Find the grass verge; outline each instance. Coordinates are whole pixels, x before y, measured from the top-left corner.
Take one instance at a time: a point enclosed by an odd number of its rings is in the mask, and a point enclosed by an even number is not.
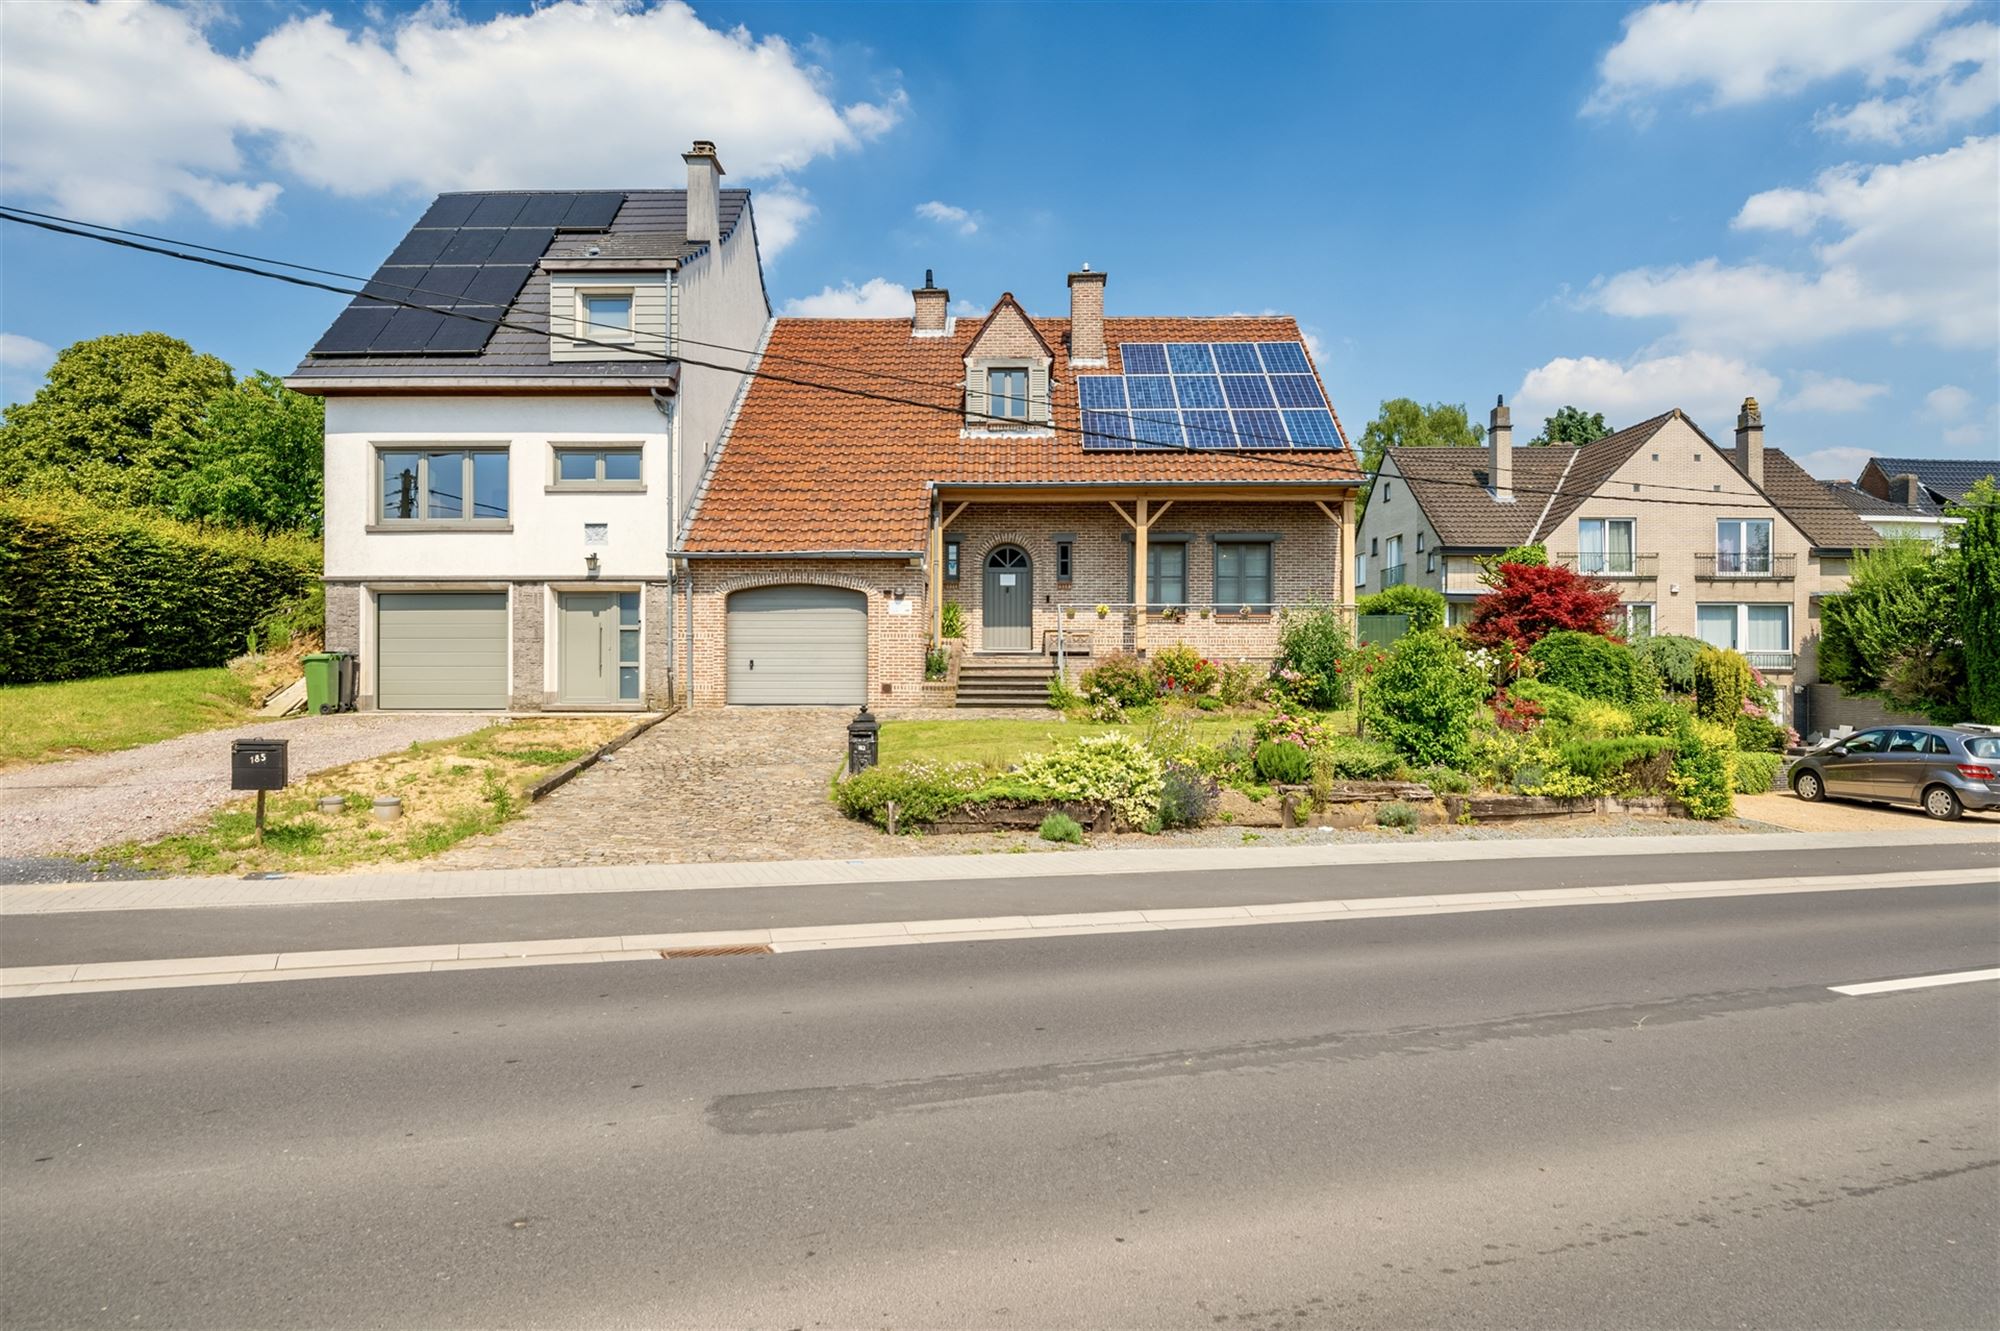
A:
[[[629,717],[564,717],[506,721],[457,738],[416,743],[397,753],[318,773],[268,797],[265,842],[256,842],[253,796],[215,811],[204,829],[147,843],[129,843],[100,853],[100,857],[171,875],[276,872],[333,872],[431,857],[472,836],[495,830],[527,807],[526,789],[548,773],[595,750],[632,725]],[[384,794],[402,798],[403,817],[385,824],[373,818],[373,799]],[[344,801],[338,813],[320,813],[318,800],[335,795]]]
[[[242,723],[248,719],[252,687],[249,678],[225,666],[61,682],[0,687],[0,767],[42,762],[125,749],[198,731]]]

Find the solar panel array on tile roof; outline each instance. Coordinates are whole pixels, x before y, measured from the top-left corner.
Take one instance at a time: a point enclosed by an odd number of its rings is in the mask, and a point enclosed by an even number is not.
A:
[[[558,232],[596,232],[608,228],[624,201],[624,194],[604,192],[442,194],[309,353],[316,356],[476,355],[495,332],[494,323],[517,298]]]
[[[1259,450],[1342,449],[1344,444],[1302,345],[1291,342],[1231,342],[1227,343],[1127,343],[1121,348],[1123,373],[1079,376],[1077,382],[1083,414],[1083,447],[1088,450],[1183,448]]]

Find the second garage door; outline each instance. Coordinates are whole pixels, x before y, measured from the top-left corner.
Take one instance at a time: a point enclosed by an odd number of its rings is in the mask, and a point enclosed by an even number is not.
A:
[[[449,710],[503,710],[507,704],[508,609],[506,592],[452,593],[384,593],[377,595],[377,706],[384,709]]]
[[[867,604],[862,592],[815,586],[778,586],[737,592],[728,599],[727,630],[728,702],[736,704],[852,705],[865,701],[867,684]]]

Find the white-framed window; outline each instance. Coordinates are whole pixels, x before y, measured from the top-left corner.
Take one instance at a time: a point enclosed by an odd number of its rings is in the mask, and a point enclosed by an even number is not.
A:
[[[1438,556],[1435,550],[1426,553],[1426,574],[1433,574],[1437,572],[1438,566]]]
[[[1415,548],[1416,552],[1421,553],[1425,552],[1426,544],[1426,537],[1424,532],[1420,530],[1415,534]]]
[[[414,446],[386,446],[376,449],[376,519],[385,526],[406,523],[503,526],[510,518],[509,455],[505,446],[442,448]]]
[[[1355,560],[1355,576],[1357,586],[1366,586],[1368,579],[1368,565],[1369,555],[1366,551],[1357,553]]]
[[[576,292],[577,307],[575,312],[578,338],[591,341],[612,342],[630,342],[634,333],[633,317],[634,293],[631,288],[578,288]]]
[[[1631,643],[1654,635],[1655,607],[1651,602],[1624,603],[1620,608],[1620,614],[1624,636]]]
[[[558,445],[553,448],[552,486],[561,489],[641,489],[643,453],[639,445]]]
[[[1384,587],[1394,586],[1401,582],[1403,577],[1402,537],[1398,535],[1387,538],[1381,575]]]
[[[1215,545],[1214,597],[1218,610],[1269,609],[1272,603],[1272,544],[1267,541],[1243,542],[1219,542]]]
[[[1700,603],[1697,607],[1697,637],[1711,645],[1743,652],[1755,665],[1764,663],[1759,658],[1785,657],[1788,662],[1791,651],[1791,606],[1787,603]]]
[[[1585,574],[1633,574],[1635,567],[1635,519],[1586,518],[1579,521],[1579,542],[1578,571]]]
[[[1027,421],[1030,372],[1026,367],[997,367],[987,370],[987,412],[989,416],[1010,420]]]
[[[1751,575],[1769,575],[1773,572],[1772,549],[1772,521],[1768,519],[1742,519],[1726,518],[1717,520],[1716,557],[1716,571],[1720,574]]]

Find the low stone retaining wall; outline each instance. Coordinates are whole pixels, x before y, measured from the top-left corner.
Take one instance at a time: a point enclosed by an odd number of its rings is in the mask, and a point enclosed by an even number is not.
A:
[[[1448,795],[1442,800],[1447,813],[1454,822],[1468,816],[1479,823],[1558,819],[1620,813],[1665,816],[1686,816],[1686,807],[1679,801],[1664,797],[1629,797],[1565,798],[1517,795]]]

